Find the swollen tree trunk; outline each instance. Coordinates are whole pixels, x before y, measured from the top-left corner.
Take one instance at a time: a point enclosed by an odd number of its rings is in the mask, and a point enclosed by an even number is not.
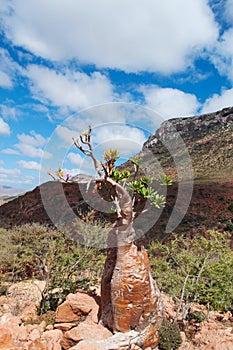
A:
[[[109,234],[107,254],[101,285],[101,321],[103,325],[114,331],[126,332],[134,329],[143,331],[143,346],[149,346],[157,344],[158,340],[158,332],[163,316],[163,309],[161,296],[158,288],[151,275],[150,266],[147,252],[143,246],[139,246],[134,242],[135,236],[135,232],[133,226],[132,208],[132,204],[131,199],[127,191],[121,186],[117,184],[117,192],[120,199],[121,216]],[[126,219],[125,210],[127,211],[128,219]]]

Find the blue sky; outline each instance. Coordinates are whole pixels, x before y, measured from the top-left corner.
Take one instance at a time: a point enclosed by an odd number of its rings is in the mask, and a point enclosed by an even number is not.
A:
[[[174,117],[190,116],[215,111],[233,104],[233,0],[73,0],[0,0],[0,185],[8,185],[20,188],[31,189],[41,182],[49,179],[46,172],[50,168],[54,173],[59,161],[66,171],[72,174],[91,170],[91,166],[77,151],[72,145],[71,136],[76,137],[90,122],[93,127],[93,135],[97,153],[111,147],[118,147],[124,159],[139,151],[149,134],[154,132],[162,120]]]

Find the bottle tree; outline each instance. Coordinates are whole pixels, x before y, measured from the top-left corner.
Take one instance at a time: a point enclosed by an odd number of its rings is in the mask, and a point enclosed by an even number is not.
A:
[[[116,219],[109,233],[107,244],[107,256],[101,283],[101,323],[113,331],[127,332],[133,329],[140,330],[142,337],[142,342],[145,347],[157,343],[158,339],[158,333],[163,315],[163,309],[161,297],[159,290],[151,275],[150,266],[147,252],[143,245],[136,240],[136,235],[134,227],[134,221],[142,209],[141,202],[146,199],[150,200],[151,204],[159,208],[165,205],[165,197],[157,193],[150,185],[152,181],[150,178],[145,176],[139,177],[140,158],[136,158],[132,159],[135,172],[133,178],[128,170],[120,171],[115,168],[116,161],[119,157],[118,151],[111,149],[103,154],[104,162],[97,160],[93,152],[93,148],[91,138],[91,126],[80,135],[78,139],[73,139],[74,145],[86,156],[91,158],[98,176],[96,180],[96,187],[99,192],[106,190],[115,207],[116,213]],[[160,179],[165,183],[169,184],[169,180],[165,175]]]

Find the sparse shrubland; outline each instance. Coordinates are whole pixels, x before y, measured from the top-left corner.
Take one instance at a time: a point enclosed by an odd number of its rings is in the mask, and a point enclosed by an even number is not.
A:
[[[104,249],[99,249],[100,243],[99,237],[105,237],[109,227],[104,230],[104,223],[98,222],[89,226],[80,220],[78,225],[80,230],[84,235],[84,240],[90,246],[78,244],[67,235],[56,230],[40,225],[26,225],[8,230],[0,229],[0,236],[1,241],[0,254],[1,293],[5,293],[7,284],[22,280],[34,278],[46,281],[46,287],[43,293],[40,313],[55,309],[59,303],[63,301],[66,295],[79,289],[89,290],[95,283],[99,283],[103,268],[105,257]],[[233,253],[230,247],[228,234],[215,231],[207,231],[207,238],[200,236],[191,239],[184,236],[176,237],[168,242],[152,242],[148,247],[153,274],[157,281],[161,291],[173,296],[178,302],[182,299],[181,311],[187,317],[192,301],[207,305],[212,309],[225,311],[232,310],[233,300]],[[88,229],[92,228],[90,236]]]
[[[26,225],[8,230],[0,229],[0,238],[1,242],[0,255],[0,265],[1,291],[5,293],[7,284],[27,279],[38,279],[46,281],[45,289],[42,294],[42,301],[39,313],[43,313],[49,310],[54,310],[64,299],[67,294],[82,289],[89,290],[99,279],[102,273],[104,259],[104,255],[100,249],[79,244],[70,238],[66,234],[44,226],[43,225]],[[102,229],[98,223],[94,225],[96,235]],[[83,224],[83,230],[87,227]],[[94,237],[91,238],[93,243]]]
[[[151,243],[149,250],[153,274],[156,279],[161,290],[175,298],[179,305],[179,312],[181,310],[184,322],[193,301],[209,306],[209,308],[223,311],[232,310],[233,306],[233,253],[230,247],[229,235],[225,232],[211,231],[206,231],[206,238],[199,235],[192,239],[184,236],[176,236],[168,242],[164,243],[158,242]]]

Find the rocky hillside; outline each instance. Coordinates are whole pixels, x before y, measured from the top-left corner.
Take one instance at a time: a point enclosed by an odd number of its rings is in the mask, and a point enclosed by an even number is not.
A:
[[[176,179],[176,167],[173,160],[178,158],[178,165],[184,173],[187,162],[182,163],[182,156],[185,157],[184,150],[186,146],[190,155],[195,179],[216,179],[233,178],[233,106],[214,113],[185,118],[176,118],[163,122],[158,130],[144,143],[141,155],[144,159],[145,165],[152,175],[156,172],[154,159],[155,157],[165,170],[164,171]],[[153,155],[151,158],[151,151]],[[182,146],[182,140],[184,143]]]

